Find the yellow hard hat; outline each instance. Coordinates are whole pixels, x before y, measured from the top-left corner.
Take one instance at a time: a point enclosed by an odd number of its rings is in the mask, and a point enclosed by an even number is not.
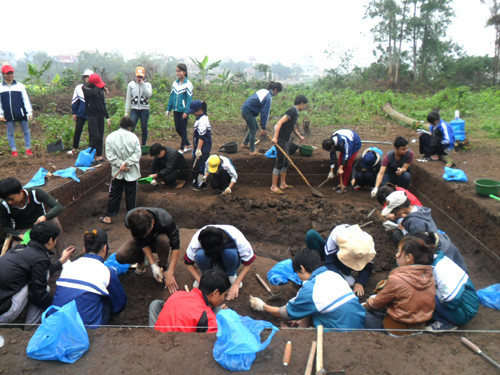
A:
[[[209,173],[216,173],[220,164],[220,158],[218,155],[214,154],[215,155],[211,155],[208,159],[209,167]]]

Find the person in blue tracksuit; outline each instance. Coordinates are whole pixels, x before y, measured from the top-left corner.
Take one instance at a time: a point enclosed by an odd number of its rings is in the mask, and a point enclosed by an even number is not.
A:
[[[88,69],[83,72],[82,78],[84,83],[80,84],[75,87],[72,99],[71,108],[73,117],[73,121],[75,121],[75,130],[73,140],[73,149],[71,153],[73,155],[76,153],[79,146],[82,131],[84,125],[87,120],[87,107],[85,101],[84,94],[82,89],[83,85],[88,83],[90,74],[91,76],[94,72],[92,70]]]
[[[455,164],[449,155],[455,146],[455,138],[452,126],[440,118],[439,112],[434,110],[429,113],[427,117],[428,125],[422,125],[422,127],[428,129],[431,134],[423,133],[419,138],[419,149],[421,154],[423,154],[423,158],[427,160],[441,160],[445,162],[447,167],[451,167]]]
[[[2,65],[3,81],[0,87],[0,122],[6,122],[7,132],[7,137],[11,150],[12,156],[16,157],[18,154],[15,142],[14,133],[15,122],[20,122],[24,136],[25,148],[25,155],[33,156],[31,149],[31,136],[28,122],[32,120],[33,112],[30,100],[28,96],[24,85],[14,79],[14,69],[9,65]]]
[[[193,84],[188,79],[187,65],[183,63],[179,63],[176,68],[176,74],[178,78],[173,84],[168,103],[166,113],[167,119],[172,109],[174,112],[174,121],[176,130],[181,138],[181,142],[179,150],[180,153],[185,153],[191,150],[191,146],[187,134],[188,114],[193,95]]]
[[[342,193],[346,192],[346,188],[350,183],[353,164],[357,154],[360,149],[362,144],[359,135],[353,131],[348,129],[340,129],[332,134],[332,136],[323,140],[322,145],[323,150],[330,152],[330,171],[328,175],[328,180],[334,179],[334,168],[338,165],[337,173],[339,176],[339,184],[336,188],[337,192]],[[342,179],[344,188],[342,189],[340,185],[340,179]],[[337,159],[336,151],[340,152],[339,159]]]
[[[89,328],[97,328],[108,323],[110,316],[119,314],[125,307],[127,298],[123,288],[118,278],[117,271],[113,268],[109,268],[103,263],[109,250],[108,239],[106,232],[100,229],[85,232],[84,239],[85,255],[64,267],[60,276],[56,283],[57,287],[53,304],[57,306],[62,306],[75,299],[78,311],[84,323]]]
[[[261,135],[264,135],[266,131],[266,126],[268,122],[270,109],[272,101],[272,97],[278,95],[278,93],[282,91],[282,85],[278,82],[270,82],[266,88],[259,90],[248,98],[242,106],[241,111],[242,116],[246,122],[249,130],[241,146],[242,148],[249,149],[251,155],[259,155],[259,153],[255,151],[255,138],[258,127],[256,117],[260,114]]]
[[[302,288],[298,292],[285,306],[277,307],[268,305],[258,298],[250,296],[249,302],[252,309],[270,314],[289,320],[300,320],[299,326],[304,327],[322,325],[326,328],[334,328],[339,330],[358,329],[364,328],[365,318],[365,310],[345,280],[339,274],[329,270],[323,266],[319,255],[315,250],[303,249],[296,253],[292,260],[293,268],[303,282]]]

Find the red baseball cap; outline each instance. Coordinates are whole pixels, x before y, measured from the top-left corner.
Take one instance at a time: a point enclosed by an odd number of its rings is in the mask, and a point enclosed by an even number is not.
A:
[[[14,68],[10,65],[5,65],[3,66],[2,67],[2,73],[7,74],[5,73],[11,72],[15,72]]]
[[[93,84],[98,87],[102,89],[105,85],[101,78],[98,74],[94,73],[89,76],[89,83]]]

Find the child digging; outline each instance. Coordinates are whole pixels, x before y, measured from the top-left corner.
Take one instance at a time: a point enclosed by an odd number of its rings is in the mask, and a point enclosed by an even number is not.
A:
[[[293,131],[302,141],[304,141],[304,137],[300,135],[296,125],[300,111],[305,110],[308,101],[305,95],[298,95],[295,99],[294,106],[287,110],[283,117],[278,122],[275,128],[275,133],[272,140],[273,144],[279,145],[284,152],[288,155],[288,151],[290,142],[290,137]],[[271,193],[280,195],[284,194],[283,190],[293,187],[286,184],[286,175],[289,162],[285,155],[279,150],[277,150],[276,163],[272,175],[272,180]],[[278,185],[278,180],[281,179],[279,188]]]

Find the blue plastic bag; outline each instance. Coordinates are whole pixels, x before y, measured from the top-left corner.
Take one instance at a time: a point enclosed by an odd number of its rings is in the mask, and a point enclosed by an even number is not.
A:
[[[461,181],[465,182],[469,180],[468,179],[464,171],[463,171],[459,169],[455,169],[447,167],[444,167],[445,173],[444,171],[443,178],[447,181]]]
[[[71,178],[75,180],[75,181],[79,183],[81,181],[80,180],[76,175],[76,168],[72,167],[71,167],[64,169],[55,171],[53,174],[53,175],[58,176],[65,178]]]
[[[103,263],[109,268],[111,268],[116,270],[118,276],[125,274],[128,270],[130,266],[130,264],[122,264],[116,261],[116,253],[114,253]]]
[[[26,188],[39,186],[43,186],[45,183],[45,178],[48,173],[48,172],[45,168],[41,167],[33,177],[27,184],[22,187]]]
[[[217,333],[217,340],[214,346],[213,353],[214,359],[224,368],[231,371],[242,371],[249,370],[256,357],[256,353],[265,349],[269,344],[273,336],[279,329],[269,322],[261,320],[254,320],[248,317],[239,316],[234,310],[228,309],[220,311],[217,315],[218,332]],[[267,339],[262,344],[260,341],[260,332],[267,328],[273,329]]]
[[[285,260],[278,263],[267,272],[267,278],[270,283],[274,285],[278,285],[285,284],[289,281],[292,281],[298,285],[302,285],[302,282],[297,273],[293,271],[292,262],[291,258]]]
[[[266,157],[269,158],[276,158],[277,152],[276,147],[273,145],[265,154]]]
[[[86,149],[81,151],[80,152],[76,160],[75,165],[77,167],[87,167],[91,166],[91,164],[94,158],[96,150],[90,147]]]
[[[383,151],[380,149],[376,147],[373,146],[368,148],[371,150],[372,150],[378,154],[379,154],[380,157],[384,156],[383,155]]]
[[[495,284],[479,290],[478,289],[477,294],[482,305],[491,308],[495,309],[500,310],[500,284]]]
[[[76,302],[73,300],[62,307],[51,305],[42,315],[42,323],[31,338],[27,348],[27,354],[29,358],[40,360],[56,360],[67,363],[73,363],[81,357],[89,348],[89,340],[88,335],[77,309]],[[45,316],[54,309],[58,310],[47,317]]]

